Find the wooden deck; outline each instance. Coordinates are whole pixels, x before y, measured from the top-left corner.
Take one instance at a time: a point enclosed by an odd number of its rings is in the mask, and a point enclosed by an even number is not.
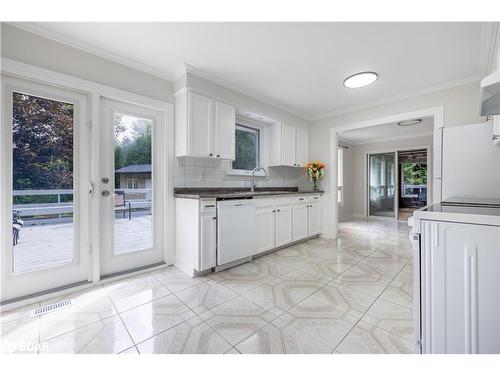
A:
[[[73,256],[73,227],[72,223],[65,223],[63,224],[49,224],[41,225],[23,226],[20,233],[19,243],[13,248],[14,258],[14,268],[15,272],[24,272],[40,268],[62,264],[70,262]],[[151,215],[134,216],[131,220],[119,218],[115,220],[115,253],[123,253],[152,247],[152,240]]]

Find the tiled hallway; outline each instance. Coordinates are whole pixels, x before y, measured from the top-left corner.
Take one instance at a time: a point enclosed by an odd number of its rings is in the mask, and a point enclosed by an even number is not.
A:
[[[230,270],[193,279],[174,267],[122,280],[63,297],[73,299],[73,306],[31,319],[28,312],[39,304],[1,314],[1,351],[7,352],[134,353],[398,353],[413,353],[412,273],[410,245],[406,223],[357,220],[341,223],[338,242],[319,238],[286,248]],[[43,301],[42,305],[55,301]]]

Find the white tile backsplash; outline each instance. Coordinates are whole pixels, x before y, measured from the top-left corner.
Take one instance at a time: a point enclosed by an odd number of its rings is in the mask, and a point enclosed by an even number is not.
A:
[[[234,176],[226,174],[230,167],[229,161],[206,159],[186,158],[176,158],[174,164],[174,187],[250,187],[252,178],[244,176]],[[258,178],[258,186],[263,187],[277,187],[281,186],[286,187],[292,187],[297,186],[302,189],[308,189],[312,188],[312,183],[308,181],[305,173],[302,168],[281,167],[272,167],[266,169],[268,173],[269,177],[267,181],[263,178]]]

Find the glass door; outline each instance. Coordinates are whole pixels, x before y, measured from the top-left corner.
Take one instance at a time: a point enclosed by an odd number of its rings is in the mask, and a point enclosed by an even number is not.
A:
[[[396,173],[395,152],[390,153],[376,154],[370,154],[368,158],[368,165],[369,209],[368,215],[395,218],[396,202],[395,204],[396,194]]]
[[[165,214],[164,210],[166,197],[165,180],[166,167],[164,113],[125,103],[104,99],[101,102],[101,177],[99,194],[101,199],[101,275],[107,276],[160,263],[164,261]]]
[[[82,94],[52,86],[2,75],[2,99],[3,113],[1,131],[1,156],[0,161],[1,181],[1,259],[2,275],[1,298],[2,302],[21,298],[63,287],[89,281],[89,205],[90,167],[88,159],[90,147],[90,130],[87,125],[87,97]]]

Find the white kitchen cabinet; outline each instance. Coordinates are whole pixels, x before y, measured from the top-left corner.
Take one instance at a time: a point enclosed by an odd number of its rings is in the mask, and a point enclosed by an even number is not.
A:
[[[268,207],[258,208],[256,211],[257,243],[257,247],[256,254],[258,254],[275,248],[275,209],[272,205]]]
[[[500,227],[458,223],[421,220],[421,252],[420,267],[421,297],[422,353],[500,353]]]
[[[234,160],[235,156],[235,107],[228,104],[218,101],[206,96],[187,90],[176,95],[175,100],[175,147],[176,157],[181,157],[186,156],[190,157],[213,158],[230,160]]]
[[[282,136],[281,157],[281,161],[282,165],[289,166],[294,166],[296,163],[296,129],[293,127],[282,123]]]
[[[308,213],[309,205],[306,203],[299,203],[293,205],[293,230],[292,237],[293,241],[297,241],[308,237]]]
[[[216,158],[228,160],[235,160],[235,107],[226,103],[215,101],[215,121],[214,119],[215,137],[214,154]]]
[[[200,271],[206,270],[216,266],[216,219],[215,212],[209,212],[201,214],[200,219],[200,225],[199,258],[199,262],[197,270]]]
[[[304,167],[308,162],[308,130],[303,128],[296,128],[296,165],[299,167]]]
[[[282,123],[271,126],[270,135],[270,159],[269,166],[284,166],[299,167],[306,165],[308,158],[308,129],[296,127]]]
[[[500,147],[500,115],[496,115],[498,116],[493,116],[493,134],[492,139],[495,146]]]
[[[292,209],[290,204],[286,206],[277,206],[275,214],[275,241],[276,247],[280,247],[292,242]]]
[[[194,275],[199,272],[206,271],[216,266],[216,199],[195,199],[175,198],[175,265],[190,275]]]
[[[321,207],[319,202],[313,202],[315,203],[308,204],[308,236],[312,236],[321,233]]]

